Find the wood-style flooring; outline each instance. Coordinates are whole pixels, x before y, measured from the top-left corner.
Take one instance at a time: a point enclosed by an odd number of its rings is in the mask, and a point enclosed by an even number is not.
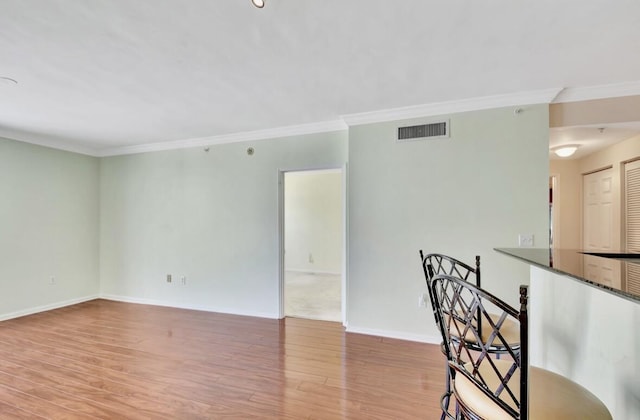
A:
[[[324,419],[435,419],[439,417],[439,397],[443,389],[444,373],[443,357],[438,346],[356,334],[345,333],[339,323],[289,318],[274,320],[98,300],[16,319],[0,322],[0,419],[87,419],[215,419],[219,418]]]

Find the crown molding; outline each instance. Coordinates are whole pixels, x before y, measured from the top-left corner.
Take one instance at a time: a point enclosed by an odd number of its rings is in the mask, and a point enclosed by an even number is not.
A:
[[[96,157],[98,156],[98,150],[88,147],[79,145],[50,137],[4,128],[0,128],[0,136],[7,139],[36,145],[54,149],[86,155]]]
[[[435,116],[521,105],[560,103],[628,96],[640,95],[640,81],[614,84],[571,88],[555,88],[465,99],[381,110],[361,113],[346,114],[335,120],[230,134],[118,147],[97,149],[46,136],[0,127],[0,136],[10,139],[65,151],[97,157],[102,157],[179,149],[220,144],[264,140],[301,135],[347,130],[350,126]]]
[[[328,121],[260,130],[223,135],[153,143],[138,145],[103,149],[98,152],[97,156],[102,157],[179,149],[231,143],[266,140],[285,137],[347,130],[348,126],[341,120]]]
[[[632,81],[623,83],[603,85],[580,87],[566,88],[558,94],[553,103],[563,103],[610,98],[629,96],[640,95],[640,81]]]
[[[557,87],[549,89],[473,98],[435,103],[375,111],[343,115],[342,117],[348,126],[359,125],[399,120],[433,116],[513,106],[534,104],[551,103],[562,89]]]

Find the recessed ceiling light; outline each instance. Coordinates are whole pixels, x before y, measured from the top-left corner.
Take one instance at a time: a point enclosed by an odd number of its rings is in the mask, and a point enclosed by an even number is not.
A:
[[[0,77],[0,86],[13,86],[18,84],[17,80],[7,77]]]
[[[252,0],[252,3],[258,8],[263,8],[265,4],[264,0]]]

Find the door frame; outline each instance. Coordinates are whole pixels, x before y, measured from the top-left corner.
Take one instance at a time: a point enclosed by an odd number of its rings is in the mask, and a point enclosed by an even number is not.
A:
[[[560,195],[560,175],[557,173],[551,173],[549,176],[551,187],[551,199],[552,205],[550,221],[549,222],[552,230],[553,240],[551,247],[556,249],[561,248],[560,217],[561,212],[559,199]]]
[[[629,160],[621,162],[620,174],[621,181],[620,179],[621,192],[620,196],[621,220],[620,219],[621,225],[620,249],[623,249],[627,252],[629,252],[628,235],[628,217],[627,208],[629,202],[627,188],[628,190],[627,179],[628,164],[634,166],[640,165],[640,156],[639,156]]]
[[[348,311],[347,303],[348,299],[348,199],[347,164],[340,166],[333,166],[311,167],[280,169],[278,171],[278,231],[279,253],[278,311],[278,318],[281,319],[285,317],[285,298],[284,294],[285,268],[285,210],[284,206],[285,192],[285,174],[291,172],[302,172],[335,170],[339,170],[341,174],[342,186],[342,256],[341,279],[341,311],[342,325],[346,327],[348,324],[348,319],[347,315]]]

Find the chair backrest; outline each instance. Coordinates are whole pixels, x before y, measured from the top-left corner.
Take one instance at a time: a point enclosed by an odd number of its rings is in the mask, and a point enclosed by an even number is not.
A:
[[[447,255],[436,253],[432,253],[425,255],[422,250],[419,250],[430,300],[435,315],[435,309],[432,292],[430,286],[431,279],[436,275],[450,275],[473,283],[476,287],[481,287],[480,256],[475,256],[475,268],[461,261]],[[481,319],[478,313],[478,319],[480,320],[479,329],[482,330]],[[436,317],[436,323],[438,323],[437,315]]]
[[[515,419],[528,419],[528,341],[527,286],[520,286],[520,311],[515,309],[497,297],[456,276],[444,274],[434,276],[430,283],[431,293],[438,325],[441,331],[444,346],[449,356],[449,365],[455,372],[455,380],[475,387],[495,404]],[[520,342],[517,349],[512,347],[500,332],[500,328],[508,318],[520,325]],[[508,356],[497,361],[490,357],[490,347],[497,344],[505,348]],[[490,328],[489,340],[482,340],[477,317],[481,317],[484,328]],[[465,404],[463,395],[457,399],[463,412],[478,414]],[[492,313],[498,308],[498,317],[490,317],[486,306],[490,301]],[[467,340],[459,338],[471,336],[475,337],[476,346],[470,346]]]
[[[425,255],[422,250],[419,250],[427,286],[433,276],[443,274],[457,277],[467,281],[472,281],[477,287],[481,287],[480,272],[480,256],[475,256],[475,268],[469,265],[452,257],[443,254],[433,253]]]

